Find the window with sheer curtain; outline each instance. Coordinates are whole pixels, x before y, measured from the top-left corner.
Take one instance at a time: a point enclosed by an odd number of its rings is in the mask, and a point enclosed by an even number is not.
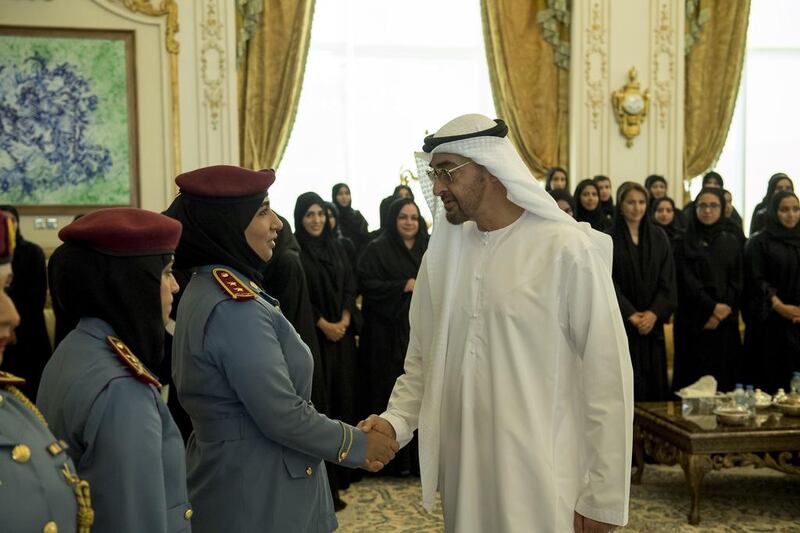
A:
[[[400,2],[385,0],[317,0],[304,82],[295,124],[282,162],[277,170],[278,180],[270,192],[272,206],[293,223],[294,200],[303,192],[314,191],[330,202],[333,183],[347,182],[351,189],[354,207],[365,215],[372,231],[379,226],[378,203],[400,183],[400,174],[405,168],[416,171],[413,153],[421,148],[423,136],[457,115],[474,112],[495,116],[487,70],[478,0],[407,0]],[[410,183],[424,215],[427,211],[418,182]]]
[[[800,85],[800,33],[796,27],[800,17],[800,3],[795,0],[752,0],[745,60],[735,111],[726,143],[715,169],[724,177],[726,189],[731,190],[735,205],[744,219],[745,232],[748,232],[753,209],[765,194],[769,177],[776,172],[786,172],[798,186],[800,182],[800,101],[797,96]],[[693,197],[700,189],[700,178],[692,181],[691,193]]]

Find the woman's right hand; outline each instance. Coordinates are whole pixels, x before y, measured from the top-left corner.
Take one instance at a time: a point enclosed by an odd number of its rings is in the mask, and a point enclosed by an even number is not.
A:
[[[322,330],[327,339],[333,342],[338,342],[344,336],[346,329],[341,323],[331,323],[321,317],[317,323],[317,327]]]
[[[396,440],[378,431],[371,431],[365,434],[367,438],[367,446],[365,462],[363,467],[371,471],[376,471],[381,469],[392,460],[399,449],[399,445]]]
[[[720,322],[726,319],[726,318],[733,313],[731,307],[723,303],[719,303],[715,305],[713,312],[713,316]]]
[[[413,292],[413,291],[415,287],[415,278],[411,278],[409,279],[408,279],[406,284],[404,288],[404,292]]]

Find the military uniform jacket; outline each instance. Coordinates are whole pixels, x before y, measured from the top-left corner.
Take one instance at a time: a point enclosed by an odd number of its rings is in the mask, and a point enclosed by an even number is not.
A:
[[[193,521],[194,532],[271,532],[280,533],[329,532],[337,527],[323,459],[352,467],[361,466],[366,456],[366,436],[357,429],[317,413],[309,401],[312,387],[313,358],[309,350],[269,296],[248,279],[232,269],[208,266],[196,270],[179,303],[173,347],[173,376],[181,403],[192,419],[194,433],[189,441],[187,456],[189,494],[196,511]]]
[[[45,368],[40,385],[37,403],[47,419],[54,434],[68,443],[68,451],[77,466],[79,476],[90,482],[95,518],[93,533],[156,533],[189,532],[192,512],[187,499],[185,457],[182,438],[156,386],[136,376],[133,368],[124,363],[108,342],[107,337],[116,335],[109,324],[97,318],[82,318],[76,328],[61,342]]]
[[[72,461],[42,420],[12,392],[0,384],[0,532],[38,532],[45,531],[76,532],[77,511],[76,494],[65,476],[64,467],[73,475],[76,471]]]

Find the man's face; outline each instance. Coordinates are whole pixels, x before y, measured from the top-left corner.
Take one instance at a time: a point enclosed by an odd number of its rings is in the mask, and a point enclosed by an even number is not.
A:
[[[485,169],[476,163],[466,165],[452,172],[452,181],[448,182],[444,179],[438,179],[433,184],[433,192],[442,200],[448,222],[457,225],[473,219],[482,200],[487,180],[484,175]],[[435,169],[451,169],[470,161],[468,158],[455,154],[437,153],[432,158],[430,166]]]

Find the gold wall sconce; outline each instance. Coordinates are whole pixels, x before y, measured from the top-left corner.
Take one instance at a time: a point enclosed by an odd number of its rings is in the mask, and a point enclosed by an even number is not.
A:
[[[634,66],[628,72],[629,81],[620,89],[612,93],[612,104],[615,116],[619,126],[621,135],[626,137],[626,147],[632,147],[634,138],[641,133],[641,125],[647,115],[649,108],[649,90],[642,92],[637,78],[638,74]]]

